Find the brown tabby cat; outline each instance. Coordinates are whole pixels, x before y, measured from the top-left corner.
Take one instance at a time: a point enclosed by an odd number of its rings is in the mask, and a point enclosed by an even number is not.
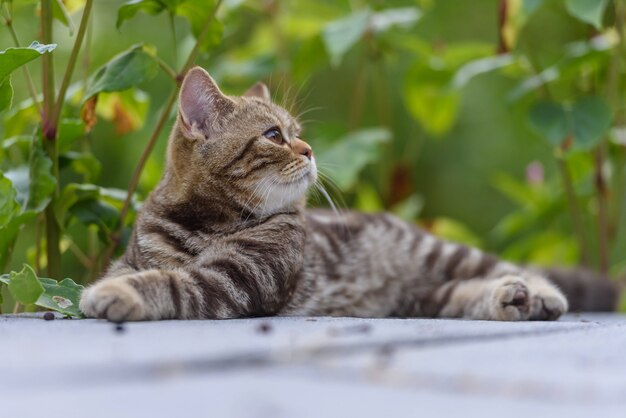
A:
[[[284,109],[272,103],[266,85],[256,84],[242,97],[225,96],[207,72],[198,66],[189,71],[181,87],[179,115],[170,137],[166,169],[160,184],[147,200],[137,220],[125,255],[111,266],[104,278],[84,291],[79,307],[88,316],[114,321],[171,319],[232,318],[272,315],[320,315],[374,317],[454,317],[497,320],[555,319],[568,310],[568,302],[558,288],[540,274],[500,260],[480,250],[441,240],[388,214],[336,213],[304,209],[306,189],[316,181],[316,165],[311,147],[300,138],[300,124]]]

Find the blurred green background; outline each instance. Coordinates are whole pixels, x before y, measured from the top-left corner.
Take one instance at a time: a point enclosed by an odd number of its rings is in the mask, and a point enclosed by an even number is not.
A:
[[[240,94],[258,79],[267,82],[276,100],[301,117],[305,127],[303,137],[314,147],[321,170],[332,180],[325,183],[337,206],[369,211],[390,210],[447,238],[474,244],[516,262],[556,265],[584,264],[617,277],[626,273],[626,228],[624,212],[626,141],[624,132],[626,77],[622,1],[598,1],[595,8],[573,0],[421,0],[370,1],[298,0],[252,1],[228,0],[220,4],[210,40],[195,61],[209,71],[227,94]],[[123,1],[97,0],[62,115],[81,131],[71,150],[94,157],[61,165],[61,189],[71,183],[92,183],[118,192],[108,202],[113,220],[95,221],[71,210],[61,240],[63,275],[84,283],[95,277],[133,170],[175,84],[163,70],[121,93],[100,93],[96,122],[91,131],[81,122],[82,96],[93,81],[97,69],[133,45],[141,44],[172,68],[180,69],[195,42],[185,2],[206,12],[215,6],[215,1],[142,1],[132,17],[115,27]],[[13,74],[13,106],[2,113],[2,171],[10,171],[27,160],[27,150],[7,141],[19,134],[30,134],[38,122],[21,72]],[[25,224],[4,271],[19,270],[24,262],[45,271],[45,251],[36,249],[36,221]],[[11,7],[13,24],[24,46],[40,38],[38,2],[16,2]],[[172,113],[143,171],[136,198],[141,202],[160,179]],[[588,113],[579,119],[587,124],[577,129],[577,113],[568,116],[573,128],[555,141],[550,137],[559,121],[551,120],[546,101],[567,111],[588,98],[593,98]],[[77,32],[58,20],[54,24],[56,79],[59,84]],[[85,1],[62,1],[77,28]],[[569,174],[575,197],[567,201],[561,164]],[[41,63],[36,60],[27,65],[38,87],[41,83]],[[0,39],[2,50],[14,45],[8,31],[2,28]],[[312,195],[311,205],[327,206],[325,200]],[[578,233],[572,219],[572,206],[580,219]],[[125,223],[132,226],[133,212]]]

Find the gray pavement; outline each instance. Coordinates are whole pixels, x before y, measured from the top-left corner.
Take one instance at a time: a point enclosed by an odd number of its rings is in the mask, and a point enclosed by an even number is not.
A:
[[[508,417],[528,417],[530,413],[556,417],[626,417],[626,315],[610,314],[600,315],[582,314],[567,316],[556,322],[509,323],[478,321],[414,319],[295,318],[267,318],[221,321],[169,321],[124,324],[122,331],[103,321],[58,319],[45,322],[40,315],[0,315],[0,417],[177,417],[181,416],[224,417],[432,417],[461,415],[465,418],[504,415]]]

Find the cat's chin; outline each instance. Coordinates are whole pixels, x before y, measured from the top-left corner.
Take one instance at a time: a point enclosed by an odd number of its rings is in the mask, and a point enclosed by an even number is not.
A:
[[[264,202],[260,207],[260,215],[264,216],[273,214],[287,208],[291,208],[301,202],[302,202],[309,187],[313,185],[318,177],[314,166],[300,177],[288,182],[277,182],[273,184],[273,187],[266,191],[264,198]]]

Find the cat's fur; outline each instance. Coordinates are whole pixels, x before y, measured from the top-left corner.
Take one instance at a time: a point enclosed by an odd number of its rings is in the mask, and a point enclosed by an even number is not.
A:
[[[300,125],[287,111],[271,102],[266,86],[257,84],[242,97],[225,96],[203,68],[191,68],[181,87],[179,116],[171,134],[165,175],[140,212],[125,255],[111,266],[104,278],[84,291],[79,307],[88,316],[115,321],[206,318],[233,318],[270,315],[323,315],[371,317],[400,316],[456,317],[499,320],[555,319],[568,310],[567,300],[555,285],[538,273],[497,259],[474,248],[441,240],[389,214],[335,213],[304,208],[306,190],[316,179],[315,160],[308,145],[299,139]],[[274,126],[282,132],[286,142],[281,145],[263,135]]]

